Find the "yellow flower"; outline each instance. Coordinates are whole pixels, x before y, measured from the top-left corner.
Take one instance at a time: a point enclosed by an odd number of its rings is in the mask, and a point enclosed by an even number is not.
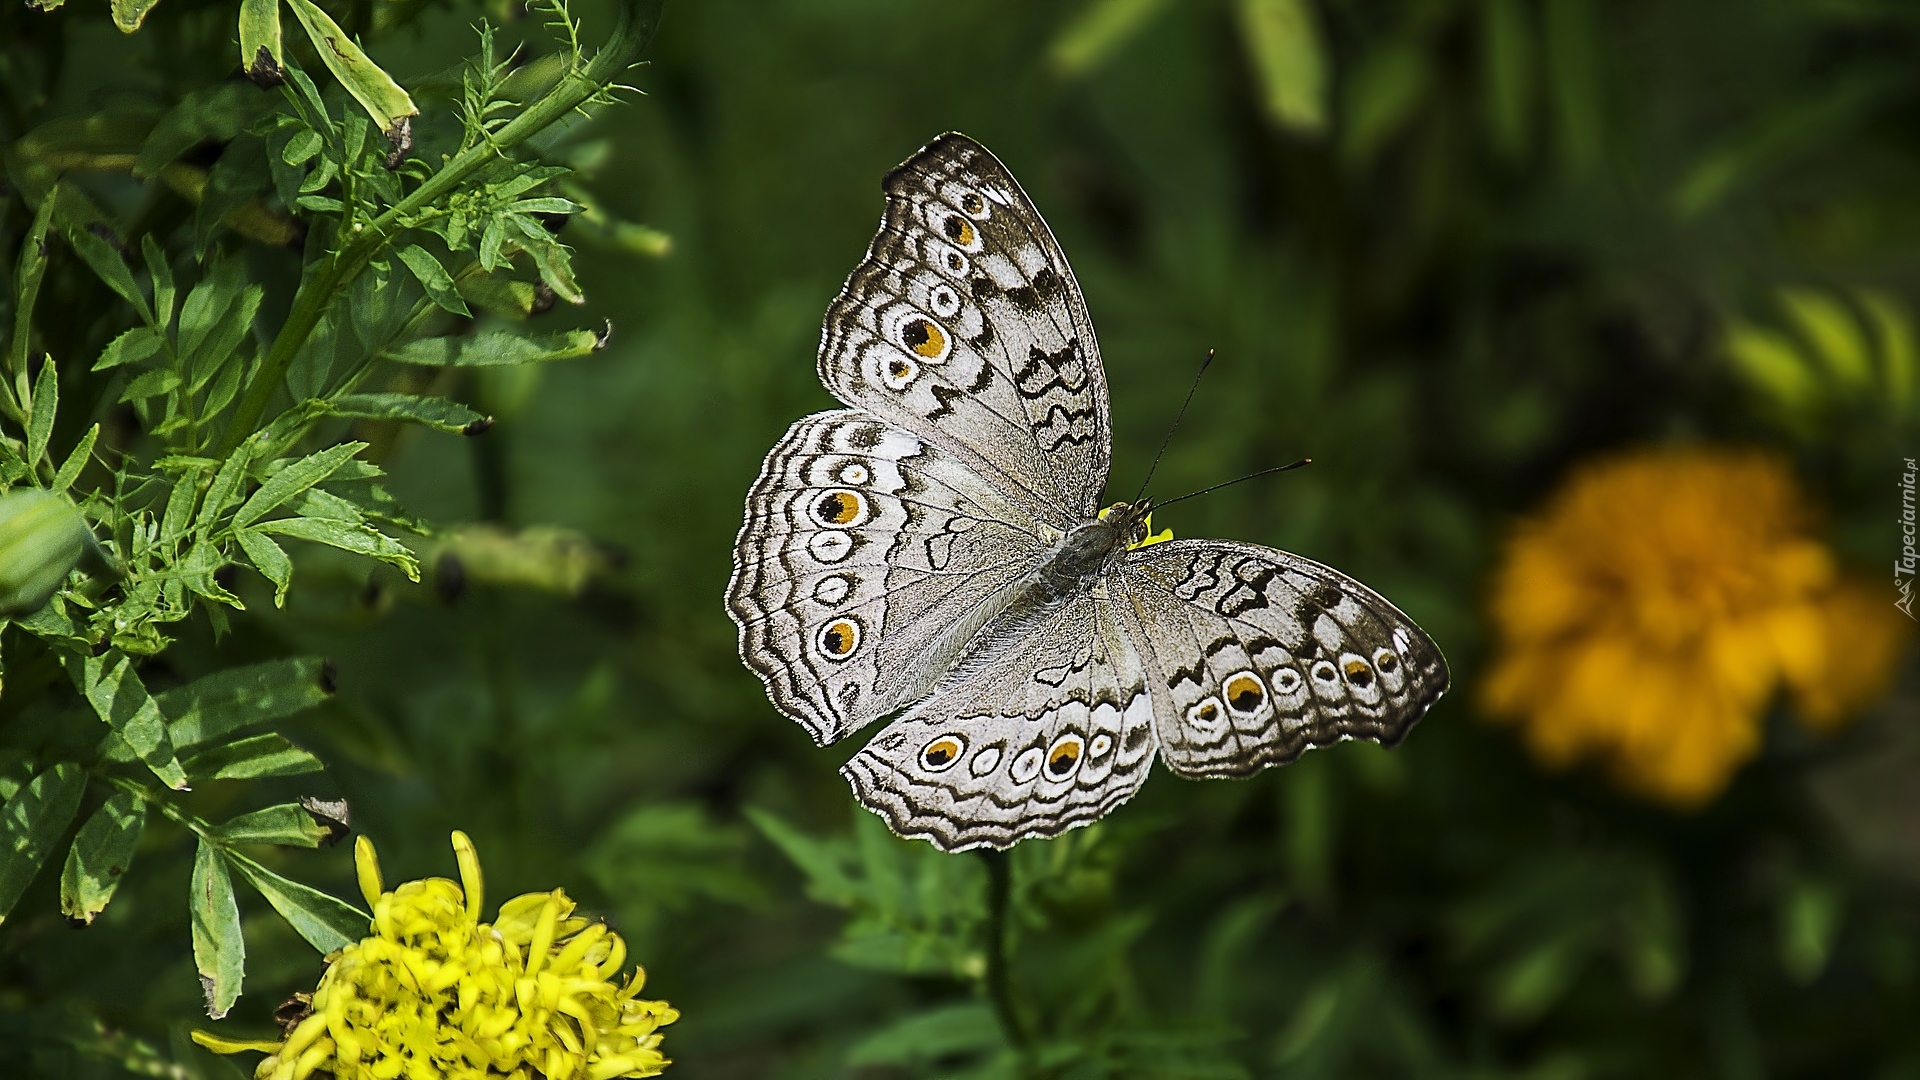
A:
[[[637,968],[623,986],[614,980],[626,958],[626,944],[603,924],[573,916],[574,904],[560,891],[526,894],[504,903],[494,924],[477,922],[483,891],[477,854],[466,834],[451,835],[462,882],[438,878],[407,882],[385,893],[373,845],[361,836],[354,851],[359,884],[373,912],[372,935],[329,956],[329,964],[311,998],[300,994],[279,1041],[236,1041],[194,1031],[194,1041],[221,1054],[255,1049],[269,1054],[255,1069],[256,1080],[302,1080],[322,1072],[340,1080],[412,1080],[510,1077],[516,1080],[607,1080],[658,1075],[670,1062],[660,1054],[658,1027],[675,1022],[679,1013],[664,1002],[641,999],[644,972]]]
[[[1712,450],[1641,451],[1589,466],[1574,477],[1540,515],[1519,525],[1493,583],[1491,609],[1497,656],[1484,685],[1484,704],[1495,717],[1517,723],[1536,758],[1556,767],[1578,759],[1600,759],[1630,789],[1680,807],[1698,806],[1716,796],[1760,745],[1762,714],[1780,687],[1790,691],[1805,725],[1830,731],[1886,688],[1906,629],[1891,600],[1839,574],[1831,552],[1811,536],[1805,505],[1786,466],[1767,456]]]

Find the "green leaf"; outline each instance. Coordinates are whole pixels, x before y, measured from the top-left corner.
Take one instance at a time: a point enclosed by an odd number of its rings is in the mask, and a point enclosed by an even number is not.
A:
[[[323,544],[384,562],[399,569],[415,582],[419,580],[418,562],[412,551],[402,544],[369,526],[318,518],[292,517],[263,522],[253,527],[259,532],[290,536]]]
[[[392,393],[342,395],[327,402],[328,411],[337,416],[366,419],[414,422],[451,434],[479,435],[491,427],[493,420],[464,405],[443,398]]]
[[[208,489],[194,523],[195,531],[205,535],[221,515],[237,500],[239,490],[251,460],[250,445],[243,443],[221,465]]]
[[[584,329],[553,334],[524,336],[500,331],[486,331],[467,337],[443,337],[418,340],[385,354],[386,358],[398,362],[426,366],[489,366],[537,363],[585,356],[605,346],[607,336]]]
[[[409,244],[397,248],[395,253],[420,283],[428,296],[436,305],[449,312],[464,316],[471,316],[471,312],[461,297],[452,277],[432,254],[418,245]]]
[[[101,655],[67,659],[70,674],[95,711],[166,785],[179,791],[187,788],[187,778],[177,758],[164,715],[135,672],[131,661],[120,649],[112,649]]]
[[[114,23],[122,32],[130,34],[136,32],[141,26],[145,18],[160,0],[111,0],[111,10]]]
[[[229,852],[229,860],[305,940],[323,955],[358,941],[371,931],[371,919],[367,914],[336,898],[305,885],[280,876],[248,857]]]
[[[34,381],[30,402],[31,411],[27,426],[26,461],[35,466],[45,458],[57,411],[59,394],[57,370],[50,356],[44,359],[38,376]]]
[[[302,491],[324,480],[369,444],[349,441],[308,456],[283,468],[264,483],[233,517],[233,525],[237,528],[246,528]]]
[[[177,746],[187,748],[222,740],[236,732],[289,717],[328,701],[333,693],[333,677],[330,663],[314,656],[271,661],[217,672],[159,695],[156,702],[171,722],[168,728]]]
[[[896,1021],[856,1043],[847,1056],[847,1065],[854,1067],[883,1065],[930,1066],[949,1056],[1001,1049],[1005,1044],[998,1022],[991,1007],[984,1003],[972,1002],[944,1006],[913,1014]]]
[[[15,793],[0,810],[0,888],[0,922],[4,921],[39,871],[55,842],[61,837],[75,815],[86,784],[86,771],[77,763],[61,762],[43,771]]]
[[[59,467],[49,490],[63,494],[69,490],[89,460],[100,433],[100,425],[96,422],[83,435],[66,459]]]
[[[156,368],[140,374],[130,381],[117,400],[123,403],[143,400],[157,396],[174,393],[183,383],[177,372],[170,368]]]
[[[265,88],[279,85],[285,77],[285,63],[278,0],[242,0],[238,25],[242,68],[256,85]]]
[[[1800,288],[1787,288],[1780,291],[1780,301],[1787,314],[1804,339],[1812,345],[1814,354],[1822,360],[1835,382],[1850,391],[1859,391],[1871,383],[1873,362],[1869,344],[1860,324],[1840,301],[1822,291]]]
[[[172,320],[176,288],[169,259],[150,232],[142,236],[142,251],[153,285],[153,303],[156,325],[163,328]]]
[[[131,305],[150,326],[155,322],[153,311],[118,248],[95,230],[104,230],[106,226],[72,224],[66,230],[69,241],[76,251],[102,281]]]
[[[12,360],[11,369],[16,375],[28,371],[31,341],[31,318],[47,266],[46,238],[58,201],[59,184],[42,199],[27,234],[20,243],[15,275],[16,300],[13,312],[13,333],[10,350]]]
[[[136,178],[147,179],[157,176],[163,168],[188,150],[204,143],[220,144],[231,141],[273,107],[273,95],[261,94],[257,88],[235,81],[222,81],[190,92],[160,119],[143,145],[133,172]]]
[[[279,545],[270,538],[252,529],[245,529],[235,532],[236,537],[248,559],[254,566],[275,588],[274,603],[277,608],[282,607],[289,588],[293,569],[291,559]]]
[[[143,361],[159,353],[165,342],[164,335],[147,326],[138,326],[122,333],[111,341],[102,351],[91,370],[100,371],[127,364]]]
[[[345,832],[329,820],[324,822],[300,803],[288,803],[271,806],[236,817],[218,826],[215,830],[224,844],[262,844],[316,848],[322,844],[334,842]]]
[[[1262,89],[1262,102],[1269,116],[1283,128],[1313,135],[1325,129],[1327,81],[1325,50],[1315,15],[1307,0],[1240,0],[1238,7],[1242,33]]]
[[[1154,15],[1166,6],[1166,0],[1089,0],[1079,13],[1056,36],[1049,50],[1050,60],[1056,71],[1068,76],[1084,75],[1098,68],[1112,55],[1139,35]]]
[[[323,771],[325,766],[317,757],[295,746],[281,735],[269,733],[236,740],[216,746],[189,758],[184,766],[189,777],[196,782],[212,780],[239,780],[300,775]]]
[[[1520,0],[1480,0],[1481,28],[1481,50],[1485,67],[1486,89],[1485,112],[1493,146],[1504,157],[1517,160],[1527,152],[1532,129],[1533,85],[1533,56],[1527,8]]]
[[[229,217],[270,186],[272,180],[263,139],[250,135],[243,135],[230,142],[209,171],[195,215],[195,256],[203,259],[214,235]]]
[[[397,141],[404,136],[405,127],[418,112],[410,97],[387,73],[373,63],[360,47],[321,9],[308,0],[286,0],[289,6],[306,31],[321,59],[342,85],[380,126],[382,131]]]
[[[122,876],[129,867],[146,822],[146,803],[130,792],[116,791],[81,827],[68,854],[61,881],[61,907],[63,916],[89,925],[110,901]]]
[[[194,961],[201,983],[210,1019],[223,1019],[240,995],[244,973],[245,951],[238,908],[227,864],[220,849],[203,837],[198,843],[190,886],[189,904]]]

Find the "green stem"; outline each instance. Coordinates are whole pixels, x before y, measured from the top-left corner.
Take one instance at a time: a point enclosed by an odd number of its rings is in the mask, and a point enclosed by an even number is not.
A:
[[[1005,851],[983,847],[979,853],[988,873],[988,909],[985,988],[1004,1037],[1023,1056],[1030,1044],[1030,1038],[1013,1000],[1008,953],[1008,918],[1011,901],[1011,860]]]
[[[330,257],[300,286],[288,315],[240,403],[221,443],[219,457],[225,457],[253,434],[291,364],[327,310],[410,218],[451,193],[492,161],[578,109],[613,84],[614,80],[635,62],[657,26],[662,0],[622,0],[612,37],[584,67],[568,75],[484,142],[459,153],[406,197],[372,221],[358,227],[352,239]]]

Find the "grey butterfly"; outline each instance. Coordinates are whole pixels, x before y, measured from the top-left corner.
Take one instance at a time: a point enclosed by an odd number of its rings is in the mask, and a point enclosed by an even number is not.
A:
[[[1099,508],[1110,460],[1109,401],[1092,326],[1077,284],[1052,234],[1005,166],[972,139],[950,132],[926,146],[885,177],[886,205],[878,235],[826,313],[817,369],[827,388],[848,407],[799,419],[770,452],[747,500],[727,598],[745,663],[762,677],[773,703],[824,745],[899,712],[842,770],[859,800],[903,836],[924,838],[947,852],[1055,835],[1099,818],[1138,791],[1156,755],[1182,777],[1242,777],[1297,758],[1306,749],[1356,737],[1395,745],[1448,687],[1448,669],[1435,643],[1390,603],[1349,576],[1300,556],[1249,544],[1206,540],[1147,541],[1148,501]]]

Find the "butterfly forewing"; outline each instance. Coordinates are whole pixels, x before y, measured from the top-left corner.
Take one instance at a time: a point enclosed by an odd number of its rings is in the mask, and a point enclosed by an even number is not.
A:
[[[1093,331],[1073,275],[1049,230],[1011,175],[990,153],[963,135],[942,135],[888,175],[882,228],[825,317],[819,361],[820,378],[837,397],[936,442],[980,469],[1037,516],[1064,529],[1094,513],[1107,475],[1110,440],[1107,394]]]
[[[1176,773],[1199,777],[1244,776],[1296,758],[1307,749],[1355,737],[1395,745],[1448,687],[1445,661],[1431,639],[1386,600],[1352,578],[1311,560],[1269,548],[1223,541],[1183,540],[1149,546],[1128,554],[1116,572],[1116,590],[1131,601],[1125,609],[1155,690],[1156,723],[1163,760]]]
[[[816,414],[796,423],[770,453],[747,501],[747,516],[738,540],[728,603],[740,631],[741,654],[764,681],[774,702],[824,744],[923,696],[946,669],[927,655],[930,647],[999,587],[1021,575],[1055,535],[946,452],[865,413],[846,410]]]
[[[1026,624],[992,624],[983,630],[988,650],[927,699],[884,729],[841,770],[862,803],[882,816],[898,835],[925,838],[947,852],[985,845],[1001,849],[1030,836],[1051,836],[1100,817],[1132,795],[1147,776],[1154,751],[1150,694],[1138,652],[1111,616],[1106,596],[1090,592]]]

